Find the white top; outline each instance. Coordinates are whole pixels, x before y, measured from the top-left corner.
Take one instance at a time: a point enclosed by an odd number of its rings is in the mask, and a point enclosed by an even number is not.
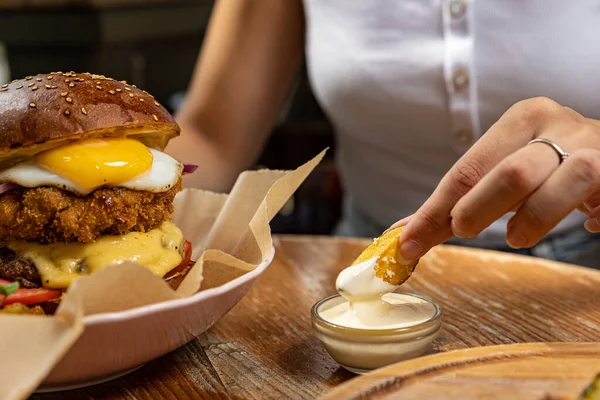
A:
[[[397,220],[416,211],[433,191],[442,177],[464,152],[515,102],[534,96],[546,96],[572,108],[588,117],[600,117],[600,46],[597,39],[600,32],[600,6],[596,0],[580,0],[575,3],[561,0],[304,0],[307,23],[307,55],[309,74],[316,97],[334,125],[338,135],[338,160],[344,183],[360,210],[382,226],[388,226]],[[504,243],[506,217],[480,235],[478,242],[483,245],[499,245]],[[573,213],[554,230],[561,231],[583,223],[583,215]]]

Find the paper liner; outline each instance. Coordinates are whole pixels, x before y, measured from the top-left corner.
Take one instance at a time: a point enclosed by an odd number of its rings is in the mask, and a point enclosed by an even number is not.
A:
[[[36,388],[77,339],[84,329],[83,320],[83,309],[81,299],[75,299],[79,294],[75,291],[67,296],[70,300],[53,316],[34,316],[0,315],[0,329],[2,333],[2,341],[0,341],[0,354],[3,360],[0,364],[0,399],[26,399]]]
[[[197,261],[177,290],[173,291],[165,281],[141,265],[134,263],[126,263],[110,266],[89,276],[75,280],[65,294],[55,316],[26,316],[0,315],[0,326],[2,330],[0,374],[0,399],[20,399],[28,397],[78,338],[84,328],[83,316],[107,312],[116,312],[191,295],[197,291],[222,285],[252,270],[268,258],[273,245],[270,231],[269,222],[324,157],[324,151],[295,171],[280,171],[266,170],[245,172],[240,175],[229,195],[216,194],[195,189],[185,189],[176,196],[173,222],[184,232],[184,237],[192,243],[193,251],[192,259]]]

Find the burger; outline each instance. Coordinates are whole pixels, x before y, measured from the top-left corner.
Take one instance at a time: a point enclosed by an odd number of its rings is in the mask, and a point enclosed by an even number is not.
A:
[[[166,279],[175,289],[190,268],[191,247],[180,230],[171,220],[174,196],[182,189],[182,175],[193,171],[196,166],[184,165],[163,152],[169,140],[179,135],[180,130],[173,118],[149,93],[125,82],[90,73],[56,72],[13,81],[0,87],[0,312],[46,314],[54,311],[63,293],[75,279],[94,273],[110,265],[131,261],[141,264]]]

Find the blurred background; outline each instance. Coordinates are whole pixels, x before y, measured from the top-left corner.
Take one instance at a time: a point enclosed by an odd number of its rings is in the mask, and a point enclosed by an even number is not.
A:
[[[213,0],[0,0],[0,83],[30,75],[59,71],[92,72],[131,82],[151,93],[172,112],[176,111],[184,97],[200,48],[212,8]],[[282,112],[279,122],[274,128],[268,144],[256,168],[293,169],[307,161],[326,147],[330,147],[327,158],[309,178],[271,224],[274,233],[330,234],[340,217],[342,195],[337,173],[333,161],[334,145],[332,129],[315,99],[309,86],[305,70],[303,70]]]

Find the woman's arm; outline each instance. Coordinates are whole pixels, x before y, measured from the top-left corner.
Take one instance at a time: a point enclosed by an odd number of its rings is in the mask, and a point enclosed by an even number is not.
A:
[[[186,176],[184,185],[223,192],[229,190],[240,172],[252,166],[258,157],[298,71],[302,60],[304,37],[304,18],[301,0],[222,0],[216,2],[203,46],[186,99],[176,118],[182,129],[182,136],[172,141],[166,151],[183,162],[199,164],[199,169],[193,174]]]

